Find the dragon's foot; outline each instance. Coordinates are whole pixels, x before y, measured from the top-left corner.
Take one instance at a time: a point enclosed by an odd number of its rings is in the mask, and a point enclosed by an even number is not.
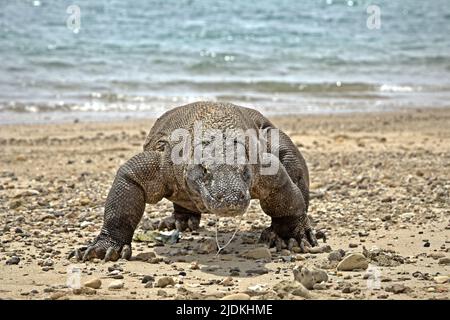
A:
[[[313,230],[309,226],[308,221],[303,221],[294,217],[287,217],[283,218],[272,218],[272,224],[262,232],[259,239],[259,243],[263,243],[270,247],[276,247],[277,251],[284,249],[292,250],[295,247],[299,247],[301,252],[308,252],[307,248],[317,246],[318,243]]]
[[[69,259],[75,256],[78,261],[87,261],[96,258],[105,260],[105,262],[110,261],[116,261],[120,258],[128,260],[131,258],[132,251],[131,248],[131,244],[122,244],[106,236],[99,235],[93,243],[85,247],[73,250],[69,255],[68,258]]]
[[[190,213],[173,213],[172,215],[161,220],[158,227],[159,230],[162,230],[166,228],[170,230],[176,229],[181,232],[189,228],[189,230],[193,231],[199,228],[201,216],[200,214]]]

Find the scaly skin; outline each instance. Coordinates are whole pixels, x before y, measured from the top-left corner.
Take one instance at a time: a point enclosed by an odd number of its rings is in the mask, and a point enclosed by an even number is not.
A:
[[[253,164],[213,165],[207,163],[195,164],[173,164],[170,152],[179,141],[171,141],[170,136],[174,130],[182,128],[194,135],[194,121],[202,121],[203,129],[232,129],[255,130],[276,128],[272,123],[255,110],[224,103],[198,102],[173,109],[163,115],[156,121],[145,142],[143,152],[133,157],[120,167],[107,198],[105,206],[104,223],[99,235],[90,245],[73,251],[68,258],[74,256],[83,261],[95,258],[115,261],[120,258],[130,259],[131,255],[131,243],[133,234],[143,214],[146,203],[154,204],[165,198],[174,203],[174,214],[160,222],[160,228],[177,229],[182,231],[188,228],[192,230],[198,228],[202,212],[233,216],[244,213],[248,206],[250,199],[259,199],[263,211],[272,217],[272,225],[262,232],[260,242],[280,248],[298,246],[305,251],[305,247],[318,245],[307,215],[309,196],[309,176],[305,160],[287,135],[280,130],[278,153],[264,155],[265,159],[278,164],[278,171],[269,175],[261,174],[262,163]],[[271,146],[268,140],[268,151]],[[189,157],[193,156],[192,148]],[[248,143],[245,147],[248,153]]]

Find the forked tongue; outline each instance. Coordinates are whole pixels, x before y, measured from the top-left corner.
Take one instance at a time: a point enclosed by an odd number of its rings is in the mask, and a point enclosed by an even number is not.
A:
[[[216,213],[215,218],[216,216],[216,221],[215,226],[216,224],[215,236],[216,244],[218,249],[216,255],[216,256],[220,254],[220,252],[228,246],[234,238],[236,234],[239,229],[242,219],[242,215],[240,215],[239,219],[231,219],[229,220],[234,220],[236,224],[236,226],[235,230],[229,240],[222,246],[220,245],[218,237],[219,219],[219,217]]]

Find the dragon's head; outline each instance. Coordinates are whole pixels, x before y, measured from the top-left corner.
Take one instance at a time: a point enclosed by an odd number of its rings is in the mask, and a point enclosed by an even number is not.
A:
[[[186,167],[184,176],[186,184],[191,193],[197,201],[201,201],[204,207],[210,212],[220,216],[226,216],[230,217],[244,214],[249,205],[251,199],[250,190],[252,175],[251,166],[247,164],[206,164],[191,164]]]

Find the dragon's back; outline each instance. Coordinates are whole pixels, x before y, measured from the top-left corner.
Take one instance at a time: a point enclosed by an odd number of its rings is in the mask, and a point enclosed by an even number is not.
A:
[[[162,139],[167,141],[174,130],[181,129],[189,130],[190,134],[194,132],[194,126],[200,124],[203,129],[218,129],[222,130],[231,129],[257,129],[272,127],[274,126],[262,115],[258,111],[228,103],[212,102],[196,102],[190,104],[174,108],[168,111],[156,120],[144,144],[144,150],[154,149]]]

